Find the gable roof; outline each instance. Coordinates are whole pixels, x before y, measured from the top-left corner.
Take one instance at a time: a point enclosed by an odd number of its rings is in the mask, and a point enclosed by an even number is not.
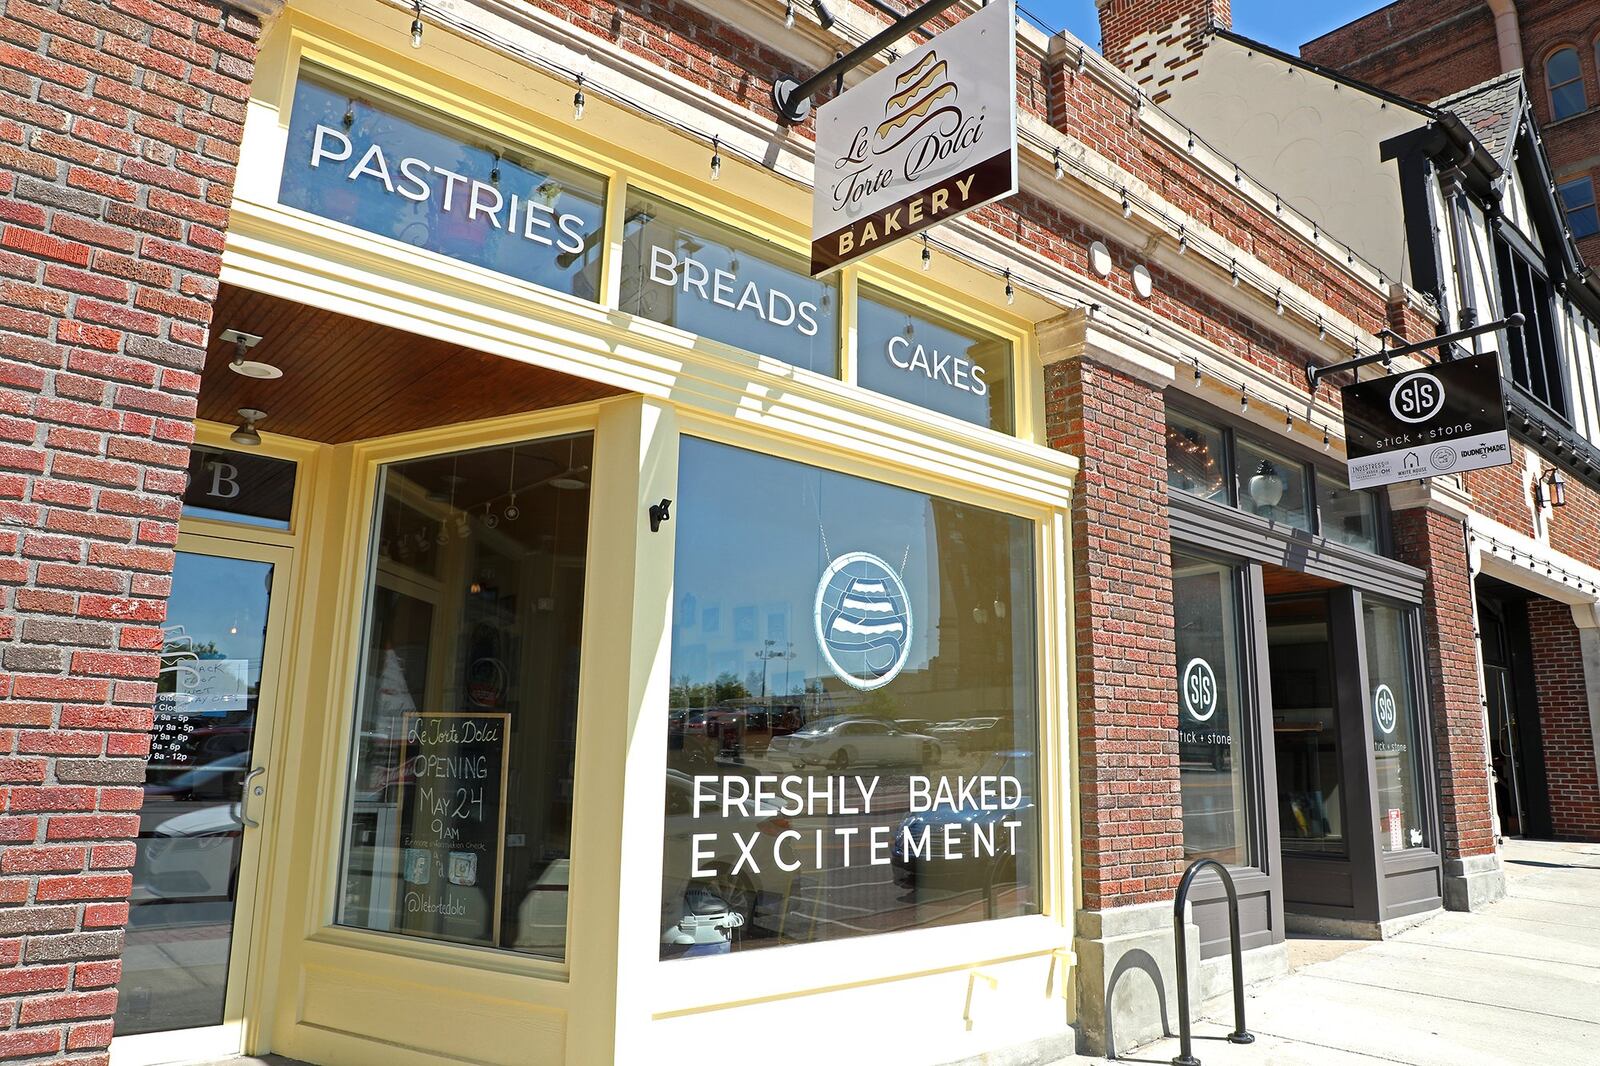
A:
[[[1451,112],[1463,121],[1480,143],[1502,167],[1508,169],[1526,101],[1526,92],[1521,70],[1516,70],[1495,77],[1477,85],[1434,102],[1432,109]]]

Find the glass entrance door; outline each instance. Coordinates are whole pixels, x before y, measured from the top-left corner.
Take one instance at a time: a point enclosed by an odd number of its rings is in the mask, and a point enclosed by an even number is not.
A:
[[[212,537],[184,536],[179,542],[167,617],[116,1016],[113,1056],[117,1066],[227,1056],[240,1051],[255,881],[270,783],[268,758],[288,572],[289,549]]]

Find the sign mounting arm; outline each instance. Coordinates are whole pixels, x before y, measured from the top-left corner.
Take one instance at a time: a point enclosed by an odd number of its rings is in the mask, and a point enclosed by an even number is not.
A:
[[[1515,313],[1505,319],[1438,336],[1419,342],[1381,351],[1375,354],[1324,366],[1308,365],[1305,371],[1309,385],[1313,392],[1317,389],[1321,377],[1338,371],[1351,370],[1377,362],[1387,362],[1396,357],[1415,353],[1507,328],[1521,328],[1525,321],[1524,314]]]
[[[841,56],[803,82],[790,78],[780,79],[774,83],[772,92],[773,100],[780,118],[791,125],[803,122],[810,113],[811,97],[831,79],[838,77],[869,59],[904,36],[923,27],[925,23],[963,0],[928,0],[850,52]]]

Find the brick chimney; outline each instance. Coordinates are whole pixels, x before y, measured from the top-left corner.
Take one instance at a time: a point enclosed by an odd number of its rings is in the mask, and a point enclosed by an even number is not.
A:
[[[1128,73],[1158,104],[1169,95],[1171,83],[1185,76],[1184,68],[1194,62],[1205,47],[1207,32],[1214,26],[1231,29],[1231,0],[1097,0],[1102,39],[1101,50],[1104,57]]]

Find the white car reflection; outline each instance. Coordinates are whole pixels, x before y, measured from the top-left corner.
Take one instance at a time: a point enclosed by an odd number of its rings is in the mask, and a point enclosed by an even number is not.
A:
[[[239,819],[239,804],[221,803],[191,809],[154,821],[150,813],[164,814],[164,807],[147,807],[134,865],[132,899],[135,903],[156,900],[213,901],[230,899],[238,858],[242,824]]]
[[[792,734],[772,738],[767,753],[770,759],[791,761],[797,768],[811,765],[826,766],[835,771],[863,765],[893,766],[898,765],[933,766],[942,761],[943,747],[935,737],[905,730],[896,724],[869,717],[834,716],[810,722]]]

